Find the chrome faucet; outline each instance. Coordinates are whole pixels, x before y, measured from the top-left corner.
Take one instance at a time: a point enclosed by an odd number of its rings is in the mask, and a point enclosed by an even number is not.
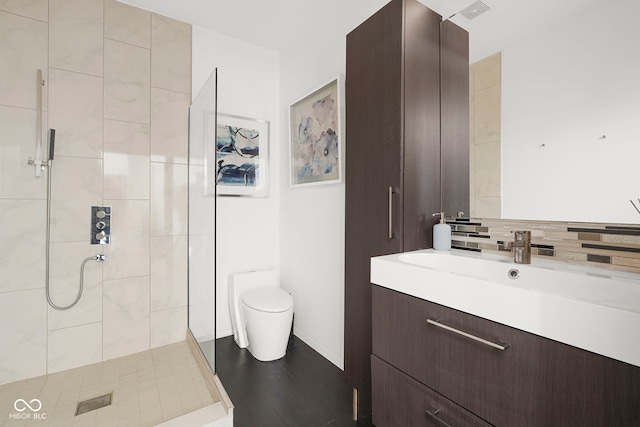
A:
[[[514,231],[514,242],[504,242],[504,249],[511,250],[514,254],[514,262],[521,264],[531,264],[531,231],[526,231],[521,230],[517,231]]]

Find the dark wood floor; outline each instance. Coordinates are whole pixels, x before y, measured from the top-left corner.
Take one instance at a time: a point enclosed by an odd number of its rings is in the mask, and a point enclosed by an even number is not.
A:
[[[358,426],[371,427],[370,420],[361,420],[357,422],[351,421],[352,403],[352,389],[345,381],[343,372],[295,336],[284,358],[271,362],[259,362],[245,349],[238,348],[231,336],[216,340],[216,367],[217,373],[234,406],[234,427],[273,427]]]

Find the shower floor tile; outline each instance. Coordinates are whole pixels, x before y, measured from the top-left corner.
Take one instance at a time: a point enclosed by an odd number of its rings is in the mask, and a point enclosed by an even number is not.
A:
[[[0,426],[71,427],[75,426],[100,427],[130,426],[134,427],[153,426],[216,403],[218,399],[211,396],[186,341],[107,361],[0,386]],[[79,402],[112,392],[113,396],[111,405],[76,416],[76,409]]]

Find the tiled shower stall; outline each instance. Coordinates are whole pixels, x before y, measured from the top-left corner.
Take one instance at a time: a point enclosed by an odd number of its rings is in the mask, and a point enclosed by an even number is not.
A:
[[[191,99],[191,25],[110,0],[1,0],[0,9],[0,211],[0,384],[95,363],[184,340],[187,327],[188,110]],[[45,295],[46,187],[48,173],[52,173],[51,248],[50,278],[52,299],[60,306],[72,302],[78,289],[81,261],[102,251],[106,256],[105,263],[89,262],[85,267],[85,291],[77,306],[62,312],[48,306]],[[37,107],[37,68],[43,71],[43,141],[49,128],[57,130],[53,169],[36,178],[34,166],[26,164],[35,155]],[[89,245],[91,205],[112,207],[111,243],[105,246]]]

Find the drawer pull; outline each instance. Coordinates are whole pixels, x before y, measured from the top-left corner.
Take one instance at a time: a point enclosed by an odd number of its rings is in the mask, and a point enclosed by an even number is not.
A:
[[[450,425],[437,416],[437,414],[441,411],[438,409],[431,408],[424,411],[433,419],[436,420],[440,424],[445,427],[451,427]]]
[[[438,321],[427,319],[427,323],[463,336],[491,347],[498,349],[502,351],[506,350],[508,348],[508,344],[504,345],[498,344],[470,334],[438,322]]]

